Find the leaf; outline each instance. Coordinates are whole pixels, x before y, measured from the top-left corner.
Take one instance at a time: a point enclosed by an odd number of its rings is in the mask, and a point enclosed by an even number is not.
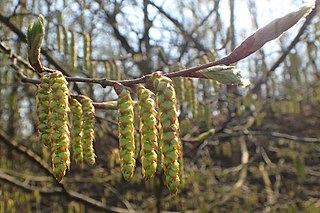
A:
[[[314,6],[314,4],[309,4],[302,7],[296,11],[290,13],[280,18],[274,20],[265,26],[257,30],[257,31],[247,38],[238,46],[227,56],[220,60],[224,62],[223,64],[229,65],[247,57],[253,53],[258,50],[266,43],[270,41],[275,39],[280,36],[286,31],[296,24],[300,19],[309,13]]]
[[[38,20],[29,25],[27,33],[27,37],[28,51],[29,57],[32,56],[37,55],[38,51],[40,51],[41,45],[42,45],[42,41],[44,34],[44,19],[42,15],[39,15]]]
[[[28,57],[31,65],[38,71],[42,70],[42,66],[40,62],[40,48],[41,48],[45,30],[44,27],[44,17],[41,15],[39,15],[38,20],[29,25],[27,32],[27,37],[28,53]]]
[[[241,85],[245,87],[246,86],[250,83],[242,78],[240,74],[240,70],[235,68],[234,66],[214,66],[214,67],[198,72],[201,74],[206,78],[215,80],[223,84],[232,84]]]

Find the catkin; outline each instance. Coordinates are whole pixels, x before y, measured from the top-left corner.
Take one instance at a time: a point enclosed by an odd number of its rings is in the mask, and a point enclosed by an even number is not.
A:
[[[114,68],[113,69],[113,73],[114,71],[113,76],[114,74],[113,80],[115,80],[119,81],[120,79],[120,67],[116,61],[114,59],[112,62]]]
[[[153,84],[157,92],[157,97],[159,112],[159,120],[161,124],[160,137],[162,148],[164,173],[166,177],[166,184],[169,189],[172,193],[176,193],[180,186],[181,182],[180,178],[181,170],[181,166],[179,162],[182,158],[181,143],[179,135],[180,128],[177,113],[177,107],[176,94],[171,79],[163,76],[161,72],[154,72],[151,77]]]
[[[51,147],[53,172],[59,182],[63,178],[66,172],[67,168],[70,168],[70,153],[68,148],[69,146],[70,138],[68,118],[69,107],[68,106],[68,101],[69,91],[67,87],[67,82],[61,72],[55,70],[50,76],[50,81],[52,92],[52,100],[50,106],[51,114],[50,119],[52,131],[51,137],[52,143]]]
[[[72,32],[71,47],[71,61],[72,67],[74,70],[77,66],[77,42],[76,44],[77,40],[77,37],[76,32]]]
[[[93,146],[94,136],[95,113],[95,109],[93,105],[92,101],[89,97],[81,95],[78,95],[77,98],[80,102],[82,106],[83,115],[82,116],[82,122],[83,120],[82,129],[82,139],[83,157],[85,161],[88,165],[92,165],[95,163],[95,159],[96,155],[95,155]]]
[[[107,79],[111,79],[110,74],[110,72],[111,66],[109,61],[105,61],[104,63],[105,73],[105,78]]]
[[[83,121],[82,115],[83,113],[82,106],[79,101],[78,101],[74,98],[72,98],[70,102],[71,116],[71,141],[71,145],[73,153],[73,158],[76,163],[82,163],[83,159],[82,137],[82,133]]]
[[[120,152],[121,170],[124,177],[128,182],[132,177],[134,172],[135,164],[134,153],[135,149],[134,136],[134,127],[133,123],[134,119],[133,103],[130,94],[129,90],[125,88],[121,85],[115,85],[115,89],[119,97],[118,98],[117,106],[118,108],[118,131],[120,148]]]
[[[158,134],[157,127],[157,112],[155,108],[155,104],[153,99],[150,97],[154,94],[152,92],[141,85],[136,86],[139,109],[140,124],[141,140],[141,149],[140,154],[142,165],[142,173],[145,178],[148,179],[152,177],[156,171],[157,167],[157,152],[156,154],[158,144],[157,139]]]
[[[90,67],[90,35],[86,32],[84,32],[83,35],[83,43],[84,41],[83,48],[84,60],[83,65],[84,63],[84,68],[88,70]]]
[[[56,34],[57,32],[57,40],[58,52],[61,53],[62,51],[62,45],[63,47],[62,42],[62,27],[59,25],[57,25]]]
[[[198,114],[198,107],[197,94],[196,96],[197,92],[197,88],[194,81],[192,80],[194,79],[187,79],[191,82],[189,82],[190,88],[191,102],[192,112],[193,118],[196,118]]]
[[[185,92],[184,81],[185,79],[182,77],[176,77],[178,78],[174,78],[174,81],[173,79],[176,89],[177,87],[177,98],[181,104],[182,104],[185,99],[185,95],[184,92],[185,94],[184,90]],[[178,63],[174,65],[173,66],[171,69],[172,72],[176,72],[180,70],[181,69],[181,65]]]
[[[64,37],[63,42],[64,50],[64,54],[66,57],[69,53],[69,48],[68,33],[68,28],[64,27],[63,26],[63,31]]]
[[[38,86],[37,94],[36,95],[36,99],[37,113],[39,122],[37,127],[41,137],[41,143],[48,147],[52,146],[51,145],[51,140],[50,133],[51,135],[50,118],[50,111],[49,109],[51,101],[52,96],[50,84],[50,76],[47,74],[43,76],[42,75],[41,82]]]

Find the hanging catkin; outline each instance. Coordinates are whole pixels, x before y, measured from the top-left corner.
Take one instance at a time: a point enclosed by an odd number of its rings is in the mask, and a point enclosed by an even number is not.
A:
[[[76,69],[77,65],[77,36],[76,32],[73,31],[71,35],[72,35],[71,40],[71,60],[72,68],[75,69]]]
[[[185,79],[181,77],[178,77],[173,79],[175,86],[177,90],[177,99],[178,99],[180,104],[182,105],[183,102],[185,98],[185,93],[184,95],[185,91],[184,82]],[[172,72],[176,72],[180,70],[181,69],[181,65],[178,63],[176,63],[171,69]]]
[[[57,32],[57,42],[58,52],[61,53],[62,51],[62,45],[63,47],[62,42],[62,27],[59,25],[57,25],[56,34]]]
[[[41,143],[48,147],[51,147],[51,136],[50,111],[50,107],[52,96],[50,82],[50,75],[47,74],[43,76],[42,75],[41,82],[38,86],[38,88],[36,96],[36,101],[38,120],[38,125],[37,127],[41,137]]]
[[[92,101],[89,97],[81,95],[78,95],[77,98],[81,104],[82,106],[82,113],[83,111],[82,118],[83,123],[82,126],[82,139],[83,157],[85,161],[88,165],[92,165],[95,163],[95,159],[96,155],[95,155],[93,146],[94,136],[95,113],[95,109],[93,105]]]
[[[141,85],[137,85],[136,88],[138,101],[140,122],[141,142],[141,149],[140,154],[142,166],[142,173],[145,178],[148,179],[152,177],[156,171],[157,167],[157,154],[156,152],[158,148],[158,144],[157,139],[158,135],[157,126],[157,112],[155,108],[155,104],[153,99],[150,97],[154,94],[152,92]]]
[[[154,72],[151,77],[153,84],[157,92],[158,99],[157,97],[159,112],[159,120],[161,124],[160,134],[160,138],[162,147],[164,173],[166,177],[166,184],[169,189],[172,193],[176,193],[179,188],[181,183],[180,176],[180,171],[181,167],[179,161],[180,157],[182,161],[181,143],[179,135],[180,130],[178,118],[177,113],[177,107],[176,94],[171,79],[163,76],[161,72]]]
[[[134,127],[133,123],[134,119],[133,103],[130,94],[129,90],[121,85],[116,85],[115,90],[119,96],[117,104],[118,110],[118,131],[120,151],[121,170],[124,177],[128,182],[132,177],[134,172],[135,164],[134,153],[135,149],[134,134]]]
[[[110,62],[109,61],[105,61],[104,63],[105,73],[105,77],[106,79],[110,79]]]
[[[63,44],[64,48],[64,54],[65,56],[69,55],[69,47],[68,32],[68,28],[64,27],[63,26],[63,31],[64,37],[63,42],[64,40]]]
[[[56,13],[57,13],[56,15],[58,24],[57,25],[56,34],[57,32],[57,44],[59,53],[62,53],[62,45],[63,47],[62,38],[62,16],[61,11],[57,11]]]
[[[88,70],[90,66],[90,36],[87,32],[83,32],[83,43],[84,41],[83,48],[83,53],[84,51],[83,55],[84,59],[82,60],[84,60],[83,65],[84,63],[84,68]]]
[[[51,147],[53,172],[59,182],[63,178],[66,172],[67,168],[70,168],[70,153],[68,148],[69,146],[70,139],[68,116],[69,108],[68,101],[69,91],[67,87],[67,82],[61,72],[55,70],[50,76],[50,83],[52,91],[52,100],[50,105],[51,113],[50,119],[52,131],[51,138],[52,143]]]
[[[115,80],[119,81],[120,79],[120,67],[116,61],[114,60],[113,59],[114,73],[114,80]]]
[[[71,116],[71,145],[73,153],[73,160],[77,163],[82,163],[83,159],[82,137],[83,120],[82,116],[83,112],[81,103],[74,98],[72,98],[70,102]]]

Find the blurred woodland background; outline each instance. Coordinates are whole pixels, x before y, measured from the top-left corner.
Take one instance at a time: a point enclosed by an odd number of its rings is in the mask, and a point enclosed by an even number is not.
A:
[[[245,78],[250,79],[251,84],[248,88],[220,85],[211,80],[179,78],[174,79],[179,100],[181,135],[184,149],[185,169],[184,185],[177,195],[171,195],[164,184],[163,175],[157,175],[149,181],[144,181],[141,172],[141,165],[138,161],[134,178],[130,183],[123,180],[119,166],[119,157],[115,101],[117,97],[111,87],[102,88],[99,84],[69,83],[73,94],[86,94],[98,103],[107,101],[111,107],[96,110],[95,141],[94,145],[98,163],[92,167],[74,164],[61,183],[57,183],[51,174],[49,151],[40,144],[36,128],[35,84],[23,83],[23,77],[38,79],[37,75],[29,69],[26,51],[26,28],[40,14],[44,14],[46,30],[42,51],[42,62],[45,66],[62,71],[66,76],[95,77],[119,80],[135,78],[159,70],[170,72],[208,62],[227,55],[245,38],[259,28],[276,18],[300,7],[306,1],[300,0],[277,1],[273,0],[181,0],[175,1],[153,0],[66,0],[62,1],[38,0],[0,0],[0,213],[18,212],[197,212],[320,212],[320,59],[320,11],[301,21],[280,38],[267,44],[260,50],[237,64]]]

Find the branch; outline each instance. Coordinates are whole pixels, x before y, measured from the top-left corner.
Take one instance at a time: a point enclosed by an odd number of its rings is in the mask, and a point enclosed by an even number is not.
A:
[[[155,4],[154,2],[150,1],[149,3],[156,8],[161,13],[173,23],[180,31],[180,32],[195,44],[196,48],[202,51],[207,52],[207,49],[196,39],[192,36],[193,32],[191,34],[186,31],[181,23],[177,20],[172,17],[161,7]]]
[[[273,65],[267,73],[266,77],[259,80],[255,85],[253,89],[252,88],[253,93],[257,93],[260,89],[260,86],[265,83],[267,82],[267,80],[270,76],[280,65],[285,59],[286,57],[290,52],[296,45],[300,40],[301,37],[306,30],[312,19],[316,16],[318,8],[319,8],[320,0],[315,1],[315,5],[311,12],[306,16],[306,19],[304,23],[300,29],[295,37],[290,44],[284,51],[280,57],[278,59]]]
[[[13,177],[7,174],[0,169],[0,179],[21,189],[28,192],[32,192],[36,191],[46,195],[55,195],[63,193],[61,188],[53,188],[39,187],[35,187],[28,184],[24,183]]]
[[[120,11],[116,10],[112,13],[112,14],[105,10],[104,11],[104,12],[107,18],[107,22],[109,23],[112,28],[114,36],[120,43],[127,53],[131,54],[132,56],[136,54],[143,54],[140,50],[140,52],[135,51],[134,49],[129,43],[125,35],[121,34],[121,33],[118,27],[118,23],[116,19],[117,13]],[[148,74],[153,69],[149,60],[142,60],[140,61],[135,62],[142,73],[143,74]],[[101,0],[96,0],[100,5],[102,1]],[[146,55],[148,56],[147,52]],[[146,35],[145,33],[144,37]]]
[[[80,193],[70,190],[65,187],[63,183],[56,181],[60,189],[58,190],[47,190],[47,194],[59,193],[59,194],[63,195],[72,200],[77,201],[87,206],[91,207],[95,209],[100,210],[111,212],[129,212],[128,210],[116,207],[106,205],[99,201],[98,201]],[[36,163],[39,167],[56,180],[54,175],[51,171],[51,169],[48,164],[41,159],[38,155],[31,150],[20,144],[10,139],[2,129],[0,129],[0,141],[4,142],[6,145],[22,154],[32,161]],[[13,178],[9,178],[4,174],[0,172],[0,178],[5,180],[9,182],[18,187],[23,188],[30,191],[34,189],[25,184],[21,184],[20,182]]]
[[[257,131],[248,131],[248,133],[242,133],[245,135],[252,135],[259,136],[259,135],[263,136],[267,136],[276,138],[280,138],[294,141],[298,142],[307,143],[320,143],[320,138],[316,138],[304,137],[296,136],[283,133],[275,132]],[[232,133],[231,135],[234,137],[234,136]]]
[[[245,135],[246,136],[266,136],[276,138],[280,138],[294,141],[298,142],[307,143],[320,143],[320,138],[316,138],[304,137],[296,136],[283,133],[276,132],[258,131],[243,131],[245,132],[225,133],[221,133],[213,135],[208,135],[212,138],[219,139],[224,138],[237,137]],[[196,143],[204,141],[202,140],[204,139],[199,140],[198,138],[200,137],[198,137],[194,139],[191,138],[191,139],[184,138],[186,139],[182,139],[183,142],[192,143]],[[208,133],[212,131],[212,129],[211,128],[208,132]],[[203,135],[207,133],[205,133],[200,134]]]
[[[21,154],[22,154],[35,163],[47,174],[53,178],[55,181],[55,177],[51,170],[50,166],[44,161],[35,153],[31,150],[20,144],[15,141],[11,140],[10,139],[7,135],[4,130],[0,129],[0,139],[1,141],[12,149],[15,150]]]
[[[10,59],[15,60],[20,63],[22,64],[29,69],[35,71],[33,67],[29,64],[29,62],[19,55],[15,54],[12,49],[8,47],[2,42],[0,42],[0,50],[4,52],[5,54],[9,55],[9,57]]]
[[[208,78],[198,71],[202,70],[218,65],[229,65],[233,63],[237,62],[247,57],[253,53],[261,48],[265,43],[278,37],[284,32],[293,26],[306,13],[310,11],[311,7],[306,5],[299,10],[288,14],[271,22],[267,25],[257,30],[257,31],[247,38],[237,47],[228,55],[220,59],[206,64],[200,65],[182,70],[177,72],[169,73],[165,74],[165,76],[170,78],[179,77]],[[67,79],[68,81],[81,82],[94,83],[99,84],[103,87],[109,86],[113,86],[119,82],[125,86],[131,86],[140,83],[146,83],[150,78],[150,74],[136,79],[122,81],[118,82],[105,79],[94,78],[90,78],[68,77]],[[313,17],[320,0],[317,0],[316,5],[312,10],[308,17]],[[23,78],[24,82],[29,82],[28,78]],[[5,19],[7,24],[11,24],[12,23]],[[1,17],[0,13],[0,21],[2,21]],[[34,82],[34,79],[31,80]]]
[[[16,34],[20,40],[26,43],[27,42],[26,35],[17,27],[6,17],[4,16],[0,13],[0,22],[2,22],[4,24]],[[49,52],[50,51],[44,50],[46,49],[41,49],[41,53],[46,57],[47,61],[51,64],[57,69],[67,76],[71,76],[67,69],[65,68],[53,58]],[[83,94],[82,93],[80,89],[76,83],[75,85],[75,89],[79,94]]]

